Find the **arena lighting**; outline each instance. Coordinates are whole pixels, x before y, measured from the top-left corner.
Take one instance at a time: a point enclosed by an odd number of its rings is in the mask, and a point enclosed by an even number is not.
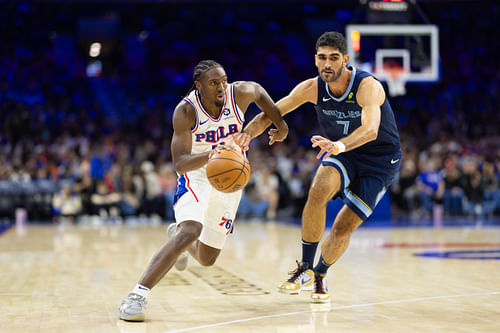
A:
[[[361,38],[359,31],[355,30],[351,32],[351,46],[353,50],[353,51],[358,52],[360,51],[360,36]]]
[[[369,4],[368,5],[370,10],[379,11],[400,12],[404,12],[408,10],[409,6],[407,2],[403,0],[372,0],[367,3]]]
[[[99,42],[95,42],[90,45],[89,54],[90,57],[97,57],[100,55],[101,49],[101,43]]]

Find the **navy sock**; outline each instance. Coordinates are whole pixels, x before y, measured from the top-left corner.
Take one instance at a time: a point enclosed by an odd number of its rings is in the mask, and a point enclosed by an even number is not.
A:
[[[308,267],[308,268],[312,268],[314,264],[314,259],[317,247],[319,242],[307,242],[303,240],[302,241],[302,261],[303,263],[307,263]]]
[[[321,256],[319,261],[318,263],[314,269],[314,271],[319,273],[322,274],[326,274],[327,272],[327,271],[332,264],[326,264],[322,256]]]

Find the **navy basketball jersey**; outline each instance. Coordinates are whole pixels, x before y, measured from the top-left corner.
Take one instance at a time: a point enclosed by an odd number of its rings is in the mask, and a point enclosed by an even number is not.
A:
[[[339,98],[335,98],[330,92],[327,84],[318,75],[318,99],[315,107],[320,125],[324,136],[333,141],[336,141],[350,134],[356,129],[361,126],[361,113],[362,107],[356,102],[356,96],[360,82],[367,76],[374,76],[369,73],[354,67],[348,66],[352,71],[351,79],[348,87],[344,95]],[[381,106],[381,119],[377,138],[373,141],[367,143],[351,151],[363,154],[375,155],[390,154],[400,151],[400,139],[393,112],[388,100],[386,96],[384,103]]]

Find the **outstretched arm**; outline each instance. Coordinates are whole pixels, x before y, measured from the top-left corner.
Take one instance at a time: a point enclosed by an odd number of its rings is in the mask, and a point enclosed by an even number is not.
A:
[[[288,127],[281,115],[279,110],[264,88],[263,88],[258,84],[254,82],[245,82],[236,82],[235,85],[236,96],[242,109],[245,111],[249,104],[254,103],[262,110],[262,114],[266,116],[266,121],[273,122],[276,127],[276,141],[283,141],[286,137],[288,133]],[[234,139],[237,144],[245,150],[247,150],[249,142],[253,137],[245,132],[234,135]],[[265,128],[261,132],[254,135],[256,136],[262,132]]]
[[[283,141],[286,137],[288,133],[288,126],[281,115],[280,111],[267,92],[260,84],[253,82],[238,82],[236,91],[238,95],[242,96],[244,101],[247,101],[246,106],[252,103],[256,104],[266,117],[266,122],[269,121],[274,123],[279,132],[277,137],[277,141]]]
[[[307,102],[316,103],[317,95],[317,79],[315,78],[303,81],[292,90],[289,95],[279,100],[276,104],[282,116],[294,110],[301,105]],[[248,123],[244,130],[252,139],[264,132],[271,124],[271,121],[265,113],[260,113]],[[277,132],[276,128],[269,131],[270,141],[270,145],[277,141],[275,136]]]
[[[377,138],[381,115],[380,107],[383,103],[385,99],[385,92],[380,82],[368,76],[361,83],[356,97],[358,104],[362,107],[361,120],[361,126],[356,129],[352,133],[336,142],[333,142],[321,136],[313,136],[311,140],[313,144],[312,147],[320,147],[321,149],[316,158],[321,158],[326,153],[335,155],[345,151],[351,150],[361,146]]]

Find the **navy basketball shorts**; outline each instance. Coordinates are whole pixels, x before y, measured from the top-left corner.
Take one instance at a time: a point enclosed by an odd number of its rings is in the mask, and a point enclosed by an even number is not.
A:
[[[400,166],[401,158],[401,152],[385,155],[373,155],[359,154],[355,152],[346,152],[338,155],[331,155],[322,161],[323,166],[331,166],[335,168],[339,171],[341,179],[341,187],[340,191],[333,199],[340,197],[346,205],[350,208],[364,221],[372,214],[373,210],[386,192],[389,186],[396,178]]]

